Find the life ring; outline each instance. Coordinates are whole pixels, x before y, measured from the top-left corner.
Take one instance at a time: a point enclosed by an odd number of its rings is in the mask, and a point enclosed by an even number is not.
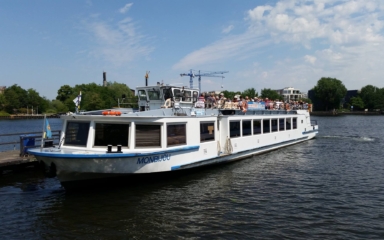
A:
[[[107,116],[107,115],[111,115],[120,116],[121,114],[121,112],[119,111],[109,111],[111,110],[102,112],[102,115]]]
[[[172,102],[171,104],[171,98],[168,98],[165,102],[163,106],[165,108],[167,108],[171,107]]]

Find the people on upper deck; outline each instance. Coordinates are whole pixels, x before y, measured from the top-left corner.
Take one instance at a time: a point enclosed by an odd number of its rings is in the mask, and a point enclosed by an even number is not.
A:
[[[205,98],[204,93],[201,93],[199,99],[198,97],[198,101],[200,101],[205,102]]]

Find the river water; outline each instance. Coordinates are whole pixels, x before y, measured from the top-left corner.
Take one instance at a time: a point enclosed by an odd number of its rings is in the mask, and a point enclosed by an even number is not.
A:
[[[320,133],[316,139],[233,163],[206,168],[170,179],[149,183],[133,182],[109,188],[83,192],[69,193],[65,192],[56,178],[44,178],[39,172],[33,171],[9,174],[0,177],[0,235],[2,239],[180,239],[188,238],[197,239],[378,239],[384,239],[384,116],[343,116],[339,117],[311,117],[319,122]],[[41,120],[24,120],[22,121],[0,121],[0,135],[6,129],[15,131],[22,125],[35,125],[41,130]],[[60,125],[60,120],[52,118],[51,125]]]

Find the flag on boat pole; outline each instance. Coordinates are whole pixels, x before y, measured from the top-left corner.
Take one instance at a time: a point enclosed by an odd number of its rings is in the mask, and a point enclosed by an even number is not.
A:
[[[41,142],[40,151],[42,152],[43,147],[44,143],[44,141],[46,133],[45,131],[46,127],[45,124],[46,126],[46,114],[44,114],[44,118],[42,131],[42,135]]]
[[[81,90],[79,94],[73,101],[75,103],[76,109],[76,114],[78,112],[80,108],[81,96]]]
[[[47,118],[45,118],[45,127],[44,138],[52,138],[52,134],[50,125]]]

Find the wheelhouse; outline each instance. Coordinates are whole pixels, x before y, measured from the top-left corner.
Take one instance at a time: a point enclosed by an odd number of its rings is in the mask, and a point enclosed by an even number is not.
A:
[[[137,93],[138,99],[139,111],[147,111],[157,109],[164,107],[169,107],[165,104],[167,100],[174,102],[178,107],[185,108],[192,107],[197,100],[199,93],[198,89],[192,89],[184,87],[179,87],[159,84],[154,86],[137,87]]]

